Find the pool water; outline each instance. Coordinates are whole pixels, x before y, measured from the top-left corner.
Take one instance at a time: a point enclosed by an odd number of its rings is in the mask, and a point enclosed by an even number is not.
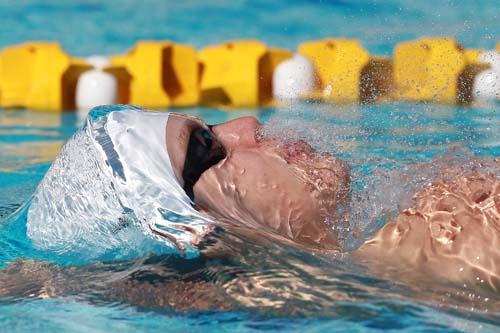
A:
[[[500,317],[498,312],[475,299],[446,297],[438,302],[415,296],[432,292],[427,288],[413,290],[395,283],[373,278],[339,257],[326,261],[288,249],[262,249],[257,244],[255,248],[245,247],[248,264],[235,267],[231,264],[217,262],[209,264],[193,262],[182,274],[195,274],[214,279],[228,279],[228,271],[237,269],[239,273],[253,278],[269,292],[273,290],[273,295],[260,295],[272,304],[282,304],[277,307],[264,303],[259,307],[242,307],[239,311],[221,312],[174,313],[155,308],[131,306],[124,302],[98,302],[84,292],[69,297],[43,300],[28,297],[0,303],[0,322],[11,331],[46,330],[62,329],[72,331],[106,331],[113,329],[136,330],[168,329],[174,331],[218,330],[237,331],[268,330],[302,331],[306,328],[312,331],[399,329],[410,331],[440,330],[449,331],[494,331]],[[400,196],[411,184],[398,182],[398,177],[381,177],[374,171],[399,169],[419,163],[427,163],[450,151],[464,159],[471,153],[482,156],[499,156],[500,138],[497,130],[500,120],[495,107],[471,108],[403,104],[399,105],[355,106],[334,108],[312,104],[295,104],[293,108],[234,111],[230,113],[214,109],[197,108],[177,110],[199,116],[214,123],[249,114],[257,116],[268,130],[280,127],[286,134],[307,138],[317,149],[336,153],[351,163],[355,180],[371,184],[376,193],[381,180],[387,183],[385,189],[392,187],[393,196]],[[17,110],[0,113],[2,151],[0,180],[3,188],[0,204],[2,217],[0,229],[0,265],[21,258],[53,261],[63,265],[93,264],[80,257],[62,257],[33,248],[26,236],[26,211],[23,207],[55,157],[60,147],[76,129],[81,120],[74,114],[49,115]],[[117,253],[111,260],[125,260],[125,271],[132,273],[143,258],[132,258]],[[287,295],[283,290],[287,285],[300,286],[300,293],[313,294],[312,301]],[[399,200],[391,199],[389,193],[383,193],[383,198],[375,201],[381,208],[396,209]],[[288,320],[283,305],[302,309]],[[465,291],[435,290],[439,296]],[[368,207],[361,208],[372,217],[380,213]],[[365,206],[374,204],[361,200],[354,205]],[[421,174],[412,178],[418,183]],[[370,223],[361,221],[363,226],[370,227]],[[264,260],[262,251],[269,252]]]
[[[246,263],[218,261],[207,263],[194,259],[188,263],[151,254],[135,257],[116,253],[108,256],[106,264],[123,274],[148,272],[149,267],[164,267],[172,277],[197,276],[207,280],[229,283],[234,275],[246,277],[248,285],[236,285],[234,290],[259,284],[263,291],[244,301],[244,305],[230,311],[176,312],[155,307],[137,306],[118,300],[103,301],[99,287],[90,290],[82,281],[81,291],[68,293],[67,297],[44,299],[29,297],[0,300],[0,328],[4,332],[51,331],[93,332],[124,331],[262,331],[374,331],[388,329],[411,332],[438,331],[456,332],[467,331],[496,332],[500,325],[500,310],[466,288],[437,288],[424,284],[411,287],[372,277],[346,258],[320,258],[281,246],[265,247],[249,244],[242,251],[248,258]],[[122,53],[138,39],[166,39],[190,43],[197,47],[234,38],[258,38],[272,45],[294,49],[300,41],[328,36],[357,37],[371,53],[390,54],[395,42],[427,35],[454,35],[468,47],[493,48],[500,35],[500,14],[496,1],[434,1],[431,10],[427,2],[397,1],[283,1],[268,2],[219,1],[208,4],[197,1],[182,2],[166,1],[72,1],[0,1],[0,16],[6,29],[0,34],[0,47],[33,39],[58,39],[69,52],[76,55]],[[477,156],[500,157],[500,116],[497,104],[471,107],[399,103],[365,106],[338,106],[302,103],[295,103],[279,108],[237,110],[229,112],[211,108],[189,108],[176,111],[197,115],[212,124],[245,115],[256,115],[270,133],[306,138],[316,149],[335,153],[352,166],[356,199],[352,206],[359,218],[358,226],[372,230],[388,210],[397,210],[409,190],[433,176],[433,166],[451,161],[466,162]],[[0,110],[0,267],[20,258],[54,262],[60,265],[97,265],[83,257],[59,256],[33,248],[26,234],[26,204],[61,148],[82,123],[82,117],[75,113],[47,114],[21,110]],[[427,172],[412,174],[414,165],[428,165]],[[359,243],[348,238],[345,246],[352,249]],[[166,269],[172,262],[180,267],[174,273]],[[368,198],[363,188],[369,188],[375,194]]]

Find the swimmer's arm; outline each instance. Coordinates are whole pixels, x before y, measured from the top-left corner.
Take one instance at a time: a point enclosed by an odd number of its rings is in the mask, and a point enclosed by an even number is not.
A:
[[[64,268],[52,263],[32,261],[11,262],[6,269],[0,269],[0,297],[41,299],[63,297],[76,295],[91,302],[95,301],[102,302],[121,302],[136,306],[148,308],[170,308],[176,311],[232,310],[235,305],[222,287],[215,282],[198,280],[190,281],[177,280],[155,281],[142,281],[131,276],[121,279],[114,277],[113,272],[96,270],[94,266],[87,266],[76,268]]]
[[[8,264],[8,267],[0,270],[0,297],[31,298],[44,298],[57,297],[60,291],[57,290],[55,281],[61,281],[61,270],[55,265],[43,262],[31,261],[17,261]]]

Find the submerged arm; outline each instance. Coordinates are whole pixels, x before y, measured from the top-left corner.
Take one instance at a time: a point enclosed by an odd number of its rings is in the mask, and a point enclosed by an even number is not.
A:
[[[177,311],[212,310],[227,310],[233,306],[219,284],[199,279],[176,279],[174,274],[170,277],[161,277],[165,272],[159,271],[157,275],[150,271],[124,272],[119,269],[120,264],[112,265],[93,265],[78,267],[62,267],[52,263],[32,261],[19,261],[10,264],[7,268],[0,270],[0,297],[17,298],[49,298],[64,297],[76,295],[90,301],[117,301],[148,308],[171,308]]]

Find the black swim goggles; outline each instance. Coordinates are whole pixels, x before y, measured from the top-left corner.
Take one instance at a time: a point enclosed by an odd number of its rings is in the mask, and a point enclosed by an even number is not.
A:
[[[184,190],[190,199],[194,201],[194,196],[193,187],[204,172],[217,163],[226,157],[226,151],[222,144],[217,139],[212,131],[212,125],[201,125],[195,126],[191,129],[182,176],[184,181]]]

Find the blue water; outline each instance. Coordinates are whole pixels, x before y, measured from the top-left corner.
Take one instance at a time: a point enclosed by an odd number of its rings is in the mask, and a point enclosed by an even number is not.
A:
[[[293,49],[302,41],[330,36],[340,36],[360,39],[365,47],[372,53],[390,54],[394,44],[400,41],[417,38],[423,35],[441,35],[454,36],[467,47],[494,48],[500,34],[498,2],[494,0],[461,1],[455,0],[420,1],[376,0],[304,0],[246,1],[242,0],[186,1],[168,1],[146,0],[138,2],[131,0],[101,1],[60,1],[56,0],[38,1],[15,1],[1,0],[0,5],[0,18],[4,27],[10,27],[1,31],[0,46],[22,42],[28,39],[57,40],[68,50],[77,55],[106,54],[123,52],[139,39],[167,39],[200,47],[229,39],[248,38],[257,38],[271,45]]]
[[[0,1],[0,16],[3,28],[0,33],[0,47],[30,40],[58,40],[69,53],[79,55],[122,53],[140,39],[168,39],[192,44],[197,47],[234,38],[258,38],[271,45],[294,49],[300,41],[328,36],[357,37],[371,53],[390,54],[396,42],[426,35],[453,35],[467,47],[493,48],[500,39],[500,11],[497,1],[432,1],[393,1],[213,1],[209,4],[199,1]],[[417,290],[371,278],[345,262],[325,261],[284,250],[275,250],[282,255],[275,259],[269,249],[271,268],[243,266],[238,269],[269,284],[276,279],[282,284],[272,285],[277,291],[302,281],[307,295],[317,294],[313,301],[296,303],[305,313],[288,317],[268,306],[262,306],[260,310],[245,307],[227,312],[194,312],[183,313],[133,306],[125,302],[100,302],[85,294],[46,300],[27,298],[0,302],[0,328],[4,332],[51,331],[93,332],[126,331],[253,331],[374,331],[388,329],[411,332],[438,331],[498,331],[500,324],[500,309],[478,307],[476,302],[451,298],[438,301],[416,296],[427,291],[425,287]],[[350,163],[355,173],[376,184],[378,179],[375,171],[426,162],[451,151],[471,152],[479,156],[500,156],[500,115],[497,105],[467,108],[438,105],[406,104],[337,107],[314,104],[296,104],[280,109],[243,110],[227,112],[215,109],[190,108],[179,111],[201,116],[211,124],[244,115],[254,115],[266,124],[298,131],[310,139],[316,148],[335,152]],[[26,237],[23,205],[27,202],[63,144],[75,132],[82,120],[75,114],[67,113],[59,115],[38,113],[27,110],[0,110],[0,266],[17,259],[49,260],[67,265],[81,262],[81,258],[62,258],[34,249]],[[223,278],[229,269],[221,262],[201,269],[201,273]],[[136,260],[127,258],[125,271],[138,264]],[[246,250],[265,256],[258,248]],[[282,278],[288,274],[294,275],[295,279]],[[318,268],[322,274],[310,276]],[[281,302],[286,296],[275,296]],[[395,188],[406,184],[394,183]]]

